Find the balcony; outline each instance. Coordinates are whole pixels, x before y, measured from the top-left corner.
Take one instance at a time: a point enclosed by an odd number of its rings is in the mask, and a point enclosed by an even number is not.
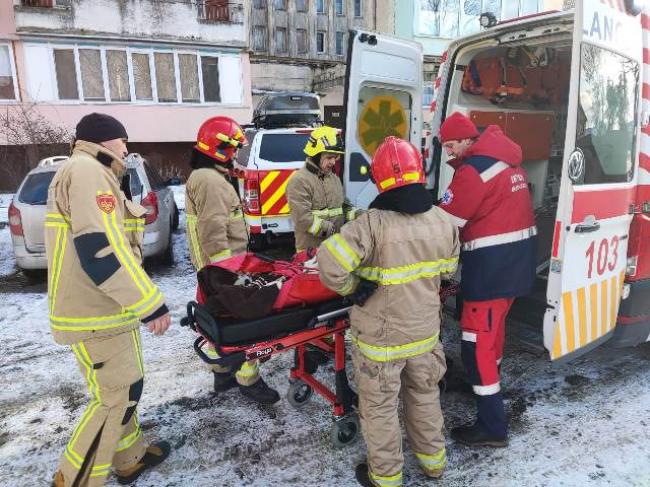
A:
[[[225,0],[205,0],[198,2],[198,20],[205,22],[228,22],[241,23],[243,20],[243,7],[242,3]]]

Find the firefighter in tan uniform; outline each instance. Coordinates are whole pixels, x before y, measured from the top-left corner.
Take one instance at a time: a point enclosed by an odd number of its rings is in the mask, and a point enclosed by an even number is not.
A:
[[[343,150],[343,145],[338,130],[332,127],[324,126],[313,130],[303,152],[307,155],[305,166],[293,174],[288,183],[286,193],[295,230],[296,250],[300,252],[311,247],[316,248],[328,237],[339,231],[346,219],[353,219],[356,213],[351,208],[346,216],[344,212],[344,195],[341,179],[332,171]]]
[[[233,120],[227,117],[219,116],[206,120],[199,129],[191,160],[192,172],[186,183],[186,191],[187,239],[190,250],[191,260],[197,272],[210,263],[218,262],[247,249],[248,237],[240,199],[228,178],[228,171],[240,147],[247,143],[241,127]],[[276,391],[268,386],[260,376],[257,361],[246,362],[233,374],[229,368],[216,365],[212,366],[215,393],[223,392],[237,385],[244,396],[256,402],[264,404],[273,404],[281,398]],[[213,358],[218,357],[215,350],[211,349],[206,352]]]
[[[155,335],[162,335],[170,325],[170,317],[162,295],[141,267],[141,247],[145,208],[132,202],[120,188],[125,169],[123,158],[127,153],[126,144],[127,134],[121,123],[108,115],[93,113],[82,118],[76,127],[76,140],[71,157],[57,172],[49,188],[45,226],[45,238],[48,261],[48,289],[49,311],[52,334],[57,343],[71,346],[89,390],[91,400],[66,447],[52,484],[56,487],[103,486],[112,466],[120,484],[131,483],[147,469],[161,463],[169,455],[170,445],[163,441],[145,446],[136,410],[143,388],[143,364],[139,324],[144,321]]]
[[[358,392],[361,427],[368,451],[368,461],[357,466],[356,477],[361,486],[401,487],[403,460],[397,397],[401,390],[406,430],[409,442],[425,475],[434,478],[441,477],[446,461],[442,414],[440,409],[438,383],[446,371],[444,354],[439,339],[441,308],[439,293],[441,277],[455,272],[459,251],[458,231],[446,213],[434,206],[431,196],[423,185],[424,175],[420,153],[412,144],[394,137],[387,137],[373,157],[371,173],[380,193],[371,205],[369,211],[343,227],[340,234],[335,234],[322,244],[317,255],[323,284],[342,295],[349,295],[356,304],[350,312],[352,355]]]

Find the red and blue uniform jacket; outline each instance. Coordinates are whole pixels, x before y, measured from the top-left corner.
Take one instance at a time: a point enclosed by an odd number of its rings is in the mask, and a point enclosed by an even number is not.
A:
[[[448,162],[456,169],[452,181],[441,201],[440,207],[451,215],[456,224],[460,227],[461,251],[461,289],[465,300],[478,301],[523,296],[532,293],[536,273],[537,233],[526,173],[521,166],[522,152],[518,145],[503,134],[499,126],[491,125],[485,130],[474,144],[468,148],[461,160],[457,159]]]

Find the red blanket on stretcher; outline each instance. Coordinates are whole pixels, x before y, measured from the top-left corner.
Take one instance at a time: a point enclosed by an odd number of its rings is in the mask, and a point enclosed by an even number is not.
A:
[[[197,301],[206,306],[213,316],[246,319],[258,318],[289,307],[304,306],[333,299],[339,296],[324,286],[320,281],[318,269],[305,263],[309,257],[305,252],[300,252],[292,261],[274,260],[260,257],[252,253],[239,254],[228,259],[207,266],[198,273]],[[251,282],[247,285],[241,285],[242,275]],[[252,284],[257,279],[265,284]]]

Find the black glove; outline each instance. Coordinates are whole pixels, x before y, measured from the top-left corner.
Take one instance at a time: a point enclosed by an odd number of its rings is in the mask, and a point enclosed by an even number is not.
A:
[[[378,287],[378,284],[364,279],[360,279],[360,281],[355,291],[349,296],[349,300],[354,304],[358,306],[363,306],[368,299],[372,296]]]

